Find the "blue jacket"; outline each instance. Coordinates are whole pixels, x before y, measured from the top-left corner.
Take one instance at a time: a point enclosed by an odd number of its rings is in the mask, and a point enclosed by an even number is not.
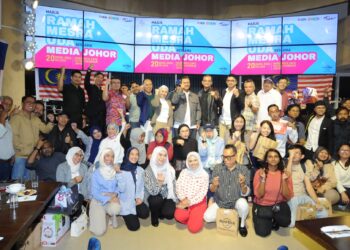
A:
[[[131,214],[136,215],[136,203],[135,198],[139,198],[144,201],[144,171],[141,167],[137,167],[136,174],[136,185],[135,185],[131,172],[125,171],[121,171],[121,173],[118,173],[119,177],[123,179],[123,185],[119,185],[119,197],[121,205],[121,208],[120,215],[124,216],[125,215],[129,215]]]
[[[153,109],[151,104],[148,100],[147,96],[145,92],[142,91],[138,93],[136,97],[138,106],[140,107],[140,124],[143,125],[145,124],[147,120],[151,120],[151,119],[153,115],[153,111],[152,110],[150,118],[148,115],[149,113],[149,109]],[[153,95],[152,95],[153,97],[155,96]]]
[[[91,188],[90,190],[92,198],[100,202],[104,205],[109,202],[110,198],[111,197],[103,195],[103,193],[114,193],[118,195],[119,197],[120,193],[119,190],[120,188],[124,188],[125,184],[123,179],[120,174],[116,174],[115,178],[111,180],[105,180],[102,176],[98,168],[93,173],[91,179]]]
[[[212,139],[206,139],[205,145],[202,141],[202,137],[199,137],[198,142],[198,150],[201,160],[204,169],[209,170],[213,170],[214,166],[222,163],[222,155],[224,150],[225,144],[223,139],[217,135],[217,132],[218,131],[214,130],[214,135]]]

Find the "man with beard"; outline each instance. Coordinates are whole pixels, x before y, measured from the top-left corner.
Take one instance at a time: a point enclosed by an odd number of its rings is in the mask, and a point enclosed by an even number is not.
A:
[[[43,119],[44,111],[44,103],[42,101],[38,100],[36,100],[34,104],[34,108],[33,115],[37,116],[40,120],[44,122],[44,117]]]
[[[35,171],[38,176],[39,180],[50,181],[56,181],[56,170],[59,164],[63,163],[66,159],[64,154],[59,152],[54,152],[54,149],[52,145],[49,141],[44,141],[39,139],[34,149],[27,159],[27,168]]]
[[[339,147],[344,144],[349,144],[350,142],[350,128],[349,111],[346,107],[342,106],[343,107],[339,107],[336,111],[336,118],[333,122],[333,136],[334,144],[332,148],[332,155],[334,158],[337,154]]]

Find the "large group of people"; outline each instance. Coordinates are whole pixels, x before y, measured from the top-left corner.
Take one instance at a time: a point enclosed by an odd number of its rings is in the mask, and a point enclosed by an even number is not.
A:
[[[264,80],[262,89],[256,94],[253,80],[246,80],[240,90],[237,85],[237,79],[231,75],[226,78],[227,87],[222,95],[213,85],[213,78],[209,75],[203,76],[202,87],[198,94],[191,91],[190,77],[183,76],[180,83],[172,92],[165,84],[154,91],[151,79],[144,79],[142,84],[135,82],[130,83],[130,89],[117,78],[113,78],[103,87],[103,74],[95,71],[93,84],[89,82],[93,66],[89,66],[84,84],[89,100],[85,102],[84,92],[80,85],[82,72],[72,71],[70,84],[63,84],[64,68],[58,83],[58,90],[63,94],[63,108],[60,114],[47,113],[47,117],[43,117],[43,103],[30,96],[23,96],[21,109],[13,108],[12,97],[2,96],[0,108],[0,180],[15,179],[29,179],[35,174],[40,180],[65,182],[69,186],[77,185],[80,196],[89,204],[90,232],[99,236],[105,233],[110,223],[114,229],[118,227],[117,216],[121,216],[130,232],[140,229],[140,219],[151,217],[151,224],[156,228],[162,219],[173,219],[185,225],[191,233],[198,233],[206,223],[215,222],[219,208],[236,210],[239,216],[238,231],[244,238],[247,234],[246,219],[250,211],[248,202],[253,201],[252,216],[256,234],[264,237],[280,227],[291,227],[295,225],[297,209],[300,204],[309,203],[317,207],[317,217],[327,217],[327,212],[318,199],[323,196],[332,204],[350,204],[350,99],[345,99],[335,113],[326,98],[304,104],[291,100],[286,93],[287,79],[282,77],[276,84],[269,78]]]

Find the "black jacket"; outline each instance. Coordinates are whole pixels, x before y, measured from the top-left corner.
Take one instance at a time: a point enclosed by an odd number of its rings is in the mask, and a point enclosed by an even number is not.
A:
[[[48,136],[48,142],[49,140],[52,144],[54,148],[55,152],[60,152],[66,155],[68,151],[71,147],[76,146],[80,146],[75,133],[72,128],[71,128],[67,125],[61,132],[56,124],[51,131]],[[72,144],[70,145],[66,143],[65,142],[65,138],[68,133],[72,141]]]
[[[334,120],[333,123],[333,136],[334,145],[331,152],[333,156],[336,156],[337,152],[337,151],[342,144],[349,144],[350,142],[350,120],[343,122],[342,122],[338,120]]]
[[[215,89],[210,89],[206,91],[202,88],[198,93],[198,97],[200,101],[201,109],[201,125],[204,125],[209,123],[213,123],[218,126],[219,115],[220,117],[222,105],[222,100],[220,96],[216,101],[210,94],[210,91],[214,91],[219,92]],[[204,98],[208,98],[205,101]]]
[[[244,91],[240,90],[239,91],[239,96],[237,97],[234,96],[236,95],[232,95],[231,101],[230,103],[230,107],[231,119],[233,120],[237,115],[241,114],[241,112],[244,107],[244,102],[245,96]],[[225,93],[223,99],[225,98],[226,92]]]
[[[105,103],[102,98],[102,89],[99,88],[95,85],[90,84],[90,80],[91,72],[92,71],[88,70],[85,76],[84,82],[84,86],[87,92],[89,99],[89,100],[86,106],[86,113],[89,118],[97,115],[98,116],[102,114],[106,115],[106,107]]]
[[[318,145],[326,148],[330,151],[328,152],[332,152],[333,142],[333,122],[330,118],[326,117],[322,121],[319,134]],[[315,115],[311,115],[307,121],[306,126],[306,138],[308,138],[308,132],[309,126],[311,122],[315,117]],[[316,149],[313,149],[313,151],[316,151]]]

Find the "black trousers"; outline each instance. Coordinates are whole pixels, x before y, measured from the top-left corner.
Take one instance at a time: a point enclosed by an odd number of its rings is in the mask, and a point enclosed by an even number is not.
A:
[[[139,218],[144,219],[148,218],[149,214],[149,210],[146,204],[144,203],[141,204],[136,206],[136,215],[131,214],[123,216],[122,216],[127,227],[130,231],[137,231],[140,227],[140,225]]]
[[[161,195],[159,194],[160,195],[153,196],[149,196],[148,200],[151,213],[151,216],[152,220],[158,220],[160,216],[169,220],[174,218],[174,215],[176,206],[174,201],[170,199],[163,199]]]
[[[283,202],[278,204],[280,208],[278,212],[276,212],[272,213],[272,217],[270,218],[265,218],[259,217],[258,209],[263,206],[261,206],[255,203],[253,203],[253,221],[255,232],[258,235],[264,237],[270,235],[273,226],[273,222],[280,226],[284,227],[288,227],[291,221],[291,212],[289,207],[287,203]],[[265,206],[263,207],[268,207],[272,209],[272,206]]]

